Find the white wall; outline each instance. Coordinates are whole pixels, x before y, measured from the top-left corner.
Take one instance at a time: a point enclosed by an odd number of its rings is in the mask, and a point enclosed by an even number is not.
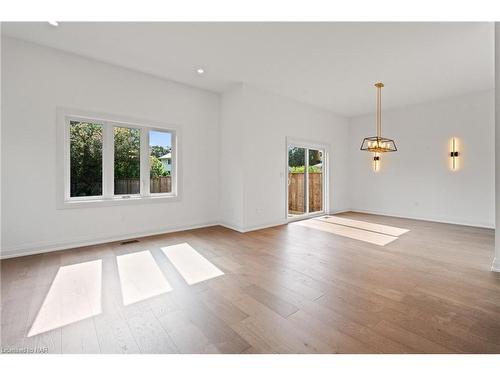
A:
[[[218,222],[219,175],[218,162],[219,136],[219,95],[105,64],[5,37],[2,41],[2,256],[64,247],[87,242],[104,242],[111,239],[214,223]],[[180,152],[183,167],[182,198],[180,202],[76,209],[56,209],[56,107],[66,107],[131,117],[180,126],[182,133]]]
[[[245,85],[241,85],[234,90],[224,95],[222,99],[221,130],[222,147],[221,160],[222,185],[221,204],[222,219],[225,224],[240,230],[248,230],[260,227],[284,222],[286,218],[286,136],[330,145],[330,191],[328,211],[337,211],[349,208],[349,196],[347,183],[348,173],[348,125],[347,120],[330,112],[277,95]],[[237,192],[238,196],[243,196],[242,204],[233,205],[233,197],[229,191]]]
[[[2,159],[3,154],[2,149],[2,135],[3,134],[2,127],[3,129],[2,123],[2,119],[3,105],[0,105],[0,170],[1,173]],[[2,28],[0,23],[0,89],[2,86],[2,73],[1,75],[2,67]],[[1,243],[2,245],[2,219],[3,219],[1,214],[2,210],[2,198],[0,201],[0,249],[2,248]],[[2,194],[2,184],[3,176],[0,172],[0,198],[1,198]],[[2,103],[2,90],[0,90],[0,104]]]
[[[220,214],[222,222],[235,228],[243,228],[243,199],[244,169],[242,165],[243,159],[243,139],[244,133],[241,115],[244,111],[243,92],[240,88],[224,93],[221,100],[220,145],[221,146],[220,153]]]
[[[492,271],[500,272],[500,173],[498,170],[498,166],[500,166],[500,23],[495,21],[495,151],[494,149],[495,155],[496,170],[495,177],[495,201],[496,213],[495,218],[496,222],[495,239],[495,251],[492,266]]]
[[[381,169],[377,174],[372,171],[371,153],[359,151],[362,138],[375,135],[375,116],[371,115],[350,119],[350,132],[351,208],[355,210],[407,217],[489,227],[494,227],[494,139],[494,91],[487,91],[450,99],[393,110],[382,110],[382,135],[395,139],[399,151],[381,156]],[[454,172],[450,170],[449,141],[454,136],[459,139],[460,145],[459,170]]]

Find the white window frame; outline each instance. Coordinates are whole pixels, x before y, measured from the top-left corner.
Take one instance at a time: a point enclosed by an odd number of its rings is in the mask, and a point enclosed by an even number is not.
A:
[[[158,202],[180,200],[180,164],[178,148],[179,148],[180,126],[166,125],[151,121],[128,118],[121,116],[90,112],[86,111],[58,108],[57,113],[57,160],[58,168],[56,189],[58,208],[74,208]],[[102,196],[70,197],[70,121],[95,123],[103,126],[103,143],[102,158],[103,162],[102,185]],[[140,193],[128,195],[114,195],[114,127],[122,127],[140,129]],[[171,152],[171,179],[172,191],[168,193],[150,193],[149,131],[167,132],[171,134],[172,147]]]

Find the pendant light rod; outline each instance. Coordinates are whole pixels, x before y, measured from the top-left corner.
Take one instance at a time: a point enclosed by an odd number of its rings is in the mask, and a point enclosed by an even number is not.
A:
[[[375,84],[376,89],[377,87],[376,104],[376,112],[377,110],[376,118],[376,122],[377,138],[381,138],[381,90],[383,86],[384,88],[384,84],[380,82],[379,82]]]

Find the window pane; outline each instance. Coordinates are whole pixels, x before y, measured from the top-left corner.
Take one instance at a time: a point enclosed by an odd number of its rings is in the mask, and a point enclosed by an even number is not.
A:
[[[98,196],[102,195],[102,152],[103,140],[102,142],[103,127],[101,124],[89,123],[85,122],[71,121],[70,124],[70,197]]]
[[[150,167],[150,191],[152,194],[157,193],[170,193],[172,190],[172,138],[171,133],[158,131],[149,131]]]
[[[306,178],[305,169],[305,153],[306,149],[297,147],[289,146],[288,151],[289,168],[288,175],[288,216],[292,217],[306,213],[306,187],[305,182]]]
[[[322,151],[310,149],[309,152],[309,172],[308,176],[309,192],[309,212],[317,212],[323,210],[323,155]]]
[[[140,192],[140,129],[121,127],[114,127],[114,195],[139,194]]]

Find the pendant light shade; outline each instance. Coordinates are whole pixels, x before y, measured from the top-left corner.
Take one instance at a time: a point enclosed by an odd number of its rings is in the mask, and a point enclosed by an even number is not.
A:
[[[393,139],[386,138],[375,136],[372,137],[368,137],[364,138],[361,146],[361,150],[365,151],[374,152],[393,152],[398,150]]]
[[[360,150],[378,153],[387,152],[391,152],[398,151],[394,140],[387,138],[381,137],[381,90],[384,84],[378,81],[375,85],[377,91],[376,100],[376,136],[373,136],[364,138]]]

